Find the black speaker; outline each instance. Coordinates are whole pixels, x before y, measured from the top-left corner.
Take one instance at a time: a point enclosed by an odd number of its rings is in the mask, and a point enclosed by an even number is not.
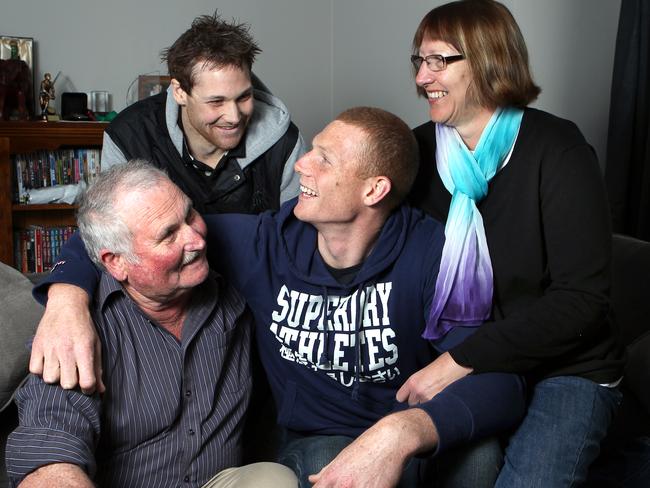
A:
[[[61,118],[64,120],[90,120],[88,116],[87,99],[87,93],[82,93],[66,92],[61,95]]]

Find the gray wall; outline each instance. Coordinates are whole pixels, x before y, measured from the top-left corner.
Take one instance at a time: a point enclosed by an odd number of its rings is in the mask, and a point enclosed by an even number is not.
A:
[[[166,71],[159,61],[160,48],[169,46],[197,15],[218,9],[225,18],[233,17],[251,24],[252,32],[264,50],[255,66],[255,71],[274,92],[284,100],[308,140],[343,108],[361,104],[378,106],[397,113],[413,126],[427,121],[427,104],[416,97],[408,60],[412,35],[421,17],[430,9],[444,1],[386,0],[186,0],[182,2],[165,0],[62,0],[46,3],[41,0],[7,1],[0,17],[0,34],[33,37],[36,42],[35,57],[37,82],[45,71],[62,73],[56,87],[58,94],[68,91],[108,90],[112,97],[112,107],[118,111],[126,107],[128,87],[138,75]],[[576,122],[596,149],[602,162],[605,154],[611,78],[620,0],[504,0],[520,24],[529,48],[533,72],[543,92],[535,105]]]

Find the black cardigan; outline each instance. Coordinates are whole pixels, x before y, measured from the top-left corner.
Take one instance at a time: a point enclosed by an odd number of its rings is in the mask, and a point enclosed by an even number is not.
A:
[[[493,317],[474,334],[450,352],[455,361],[478,372],[501,371],[529,374],[534,379],[562,375],[577,375],[602,383],[614,382],[620,377],[623,360],[622,350],[616,343],[609,315],[611,233],[607,203],[602,178],[595,154],[575,124],[535,109],[526,109],[514,150],[508,163],[490,182],[488,195],[478,206],[483,218],[494,274]],[[444,223],[452,197],[444,187],[435,165],[435,127],[430,121],[414,130],[420,149],[421,167],[409,200]]]

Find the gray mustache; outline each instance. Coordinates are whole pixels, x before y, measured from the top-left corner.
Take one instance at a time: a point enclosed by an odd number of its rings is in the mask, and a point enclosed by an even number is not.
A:
[[[189,251],[191,252],[186,252],[183,257],[183,260],[182,265],[186,265],[194,261],[199,258],[202,254],[202,251]]]

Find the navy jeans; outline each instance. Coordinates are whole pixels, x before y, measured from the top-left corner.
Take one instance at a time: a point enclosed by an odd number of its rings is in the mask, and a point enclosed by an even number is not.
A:
[[[489,439],[449,451],[433,458],[414,458],[407,464],[399,484],[399,488],[435,487],[454,488],[492,488],[503,461],[503,454],[498,439]],[[352,437],[336,435],[320,435],[306,436],[285,430],[283,445],[278,462],[291,468],[299,479],[299,487],[308,488],[312,486],[308,480],[308,475],[317,473],[334,459],[340,451],[354,441]]]
[[[589,467],[599,454],[600,444],[604,438],[614,413],[621,400],[619,389],[604,387],[584,378],[564,376],[541,380],[534,388],[527,413],[522,423],[509,440],[505,455],[505,463],[496,483],[495,488],[518,488],[522,487],[557,488],[578,486],[586,481]]]

